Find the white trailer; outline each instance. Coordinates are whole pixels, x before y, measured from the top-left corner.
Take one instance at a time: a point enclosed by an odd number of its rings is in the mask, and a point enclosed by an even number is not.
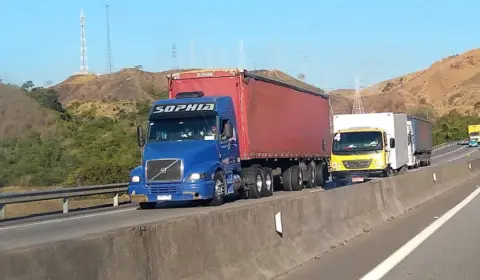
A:
[[[349,129],[350,130],[357,128],[362,129],[369,128],[382,130],[387,144],[385,150],[387,161],[393,171],[398,171],[403,168],[406,169],[409,160],[408,149],[407,115],[403,113],[384,112],[386,113],[349,114],[334,115],[333,123],[334,131],[345,130]],[[394,144],[392,148],[392,143]]]

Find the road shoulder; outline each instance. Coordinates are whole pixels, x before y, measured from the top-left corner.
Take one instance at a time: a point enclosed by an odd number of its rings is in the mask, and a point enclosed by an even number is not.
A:
[[[359,279],[393,253],[434,221],[436,217],[441,216],[473,192],[478,184],[478,176],[448,191],[434,199],[429,201],[393,220],[387,222],[379,226],[374,230],[369,233],[356,237],[343,246],[333,249],[317,258],[313,259],[297,269],[277,278],[277,280],[287,280],[300,279],[305,280],[328,279],[340,279],[345,280],[352,279]]]

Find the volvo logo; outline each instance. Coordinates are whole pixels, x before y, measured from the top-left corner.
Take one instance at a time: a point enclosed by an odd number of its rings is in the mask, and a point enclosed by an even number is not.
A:
[[[167,170],[167,168],[161,168],[159,174],[166,174]]]

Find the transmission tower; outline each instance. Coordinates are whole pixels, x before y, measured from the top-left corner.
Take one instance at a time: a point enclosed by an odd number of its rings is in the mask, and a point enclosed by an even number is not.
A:
[[[109,74],[113,73],[112,72],[113,65],[112,58],[111,41],[110,36],[110,32],[109,13],[109,5],[106,5],[106,18],[107,36],[107,66]]]
[[[179,68],[179,66],[177,54],[176,44],[173,44],[172,47],[172,60],[173,66],[172,68],[176,70],[180,69]]]
[[[195,42],[192,40],[190,43],[190,51],[189,60],[190,68],[194,68],[195,60]]]
[[[331,103],[331,99],[330,92],[328,93],[329,95],[329,105],[330,115],[329,119],[330,123],[330,132],[333,133],[334,131],[333,124],[333,120],[334,112],[333,107]]]
[[[244,44],[243,40],[240,40],[239,45],[239,51],[238,64],[238,68],[240,69],[244,69],[245,65],[244,58]]]
[[[209,69],[213,69],[213,52],[211,46],[208,50],[208,67]]]
[[[355,93],[352,111],[352,114],[365,114],[363,104],[360,91],[360,83],[359,74],[356,74],[355,79]]]
[[[85,26],[85,17],[83,11],[83,9],[81,9],[80,16],[81,37],[80,39],[81,43],[80,52],[81,50],[80,65],[80,74],[87,74],[88,72],[88,68],[86,50],[85,30],[84,28]]]

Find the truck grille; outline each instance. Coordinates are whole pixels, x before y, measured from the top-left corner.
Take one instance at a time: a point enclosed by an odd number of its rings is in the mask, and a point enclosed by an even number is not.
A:
[[[147,185],[147,189],[149,194],[159,195],[166,194],[174,194],[178,192],[178,186],[172,186],[154,185]]]
[[[157,182],[176,181],[180,181],[182,178],[182,161],[178,159],[161,159],[159,160],[150,160],[146,162],[146,176],[147,182]]]
[[[368,168],[370,165],[372,160],[345,160],[347,161],[342,161],[343,165],[348,169],[355,169]]]

